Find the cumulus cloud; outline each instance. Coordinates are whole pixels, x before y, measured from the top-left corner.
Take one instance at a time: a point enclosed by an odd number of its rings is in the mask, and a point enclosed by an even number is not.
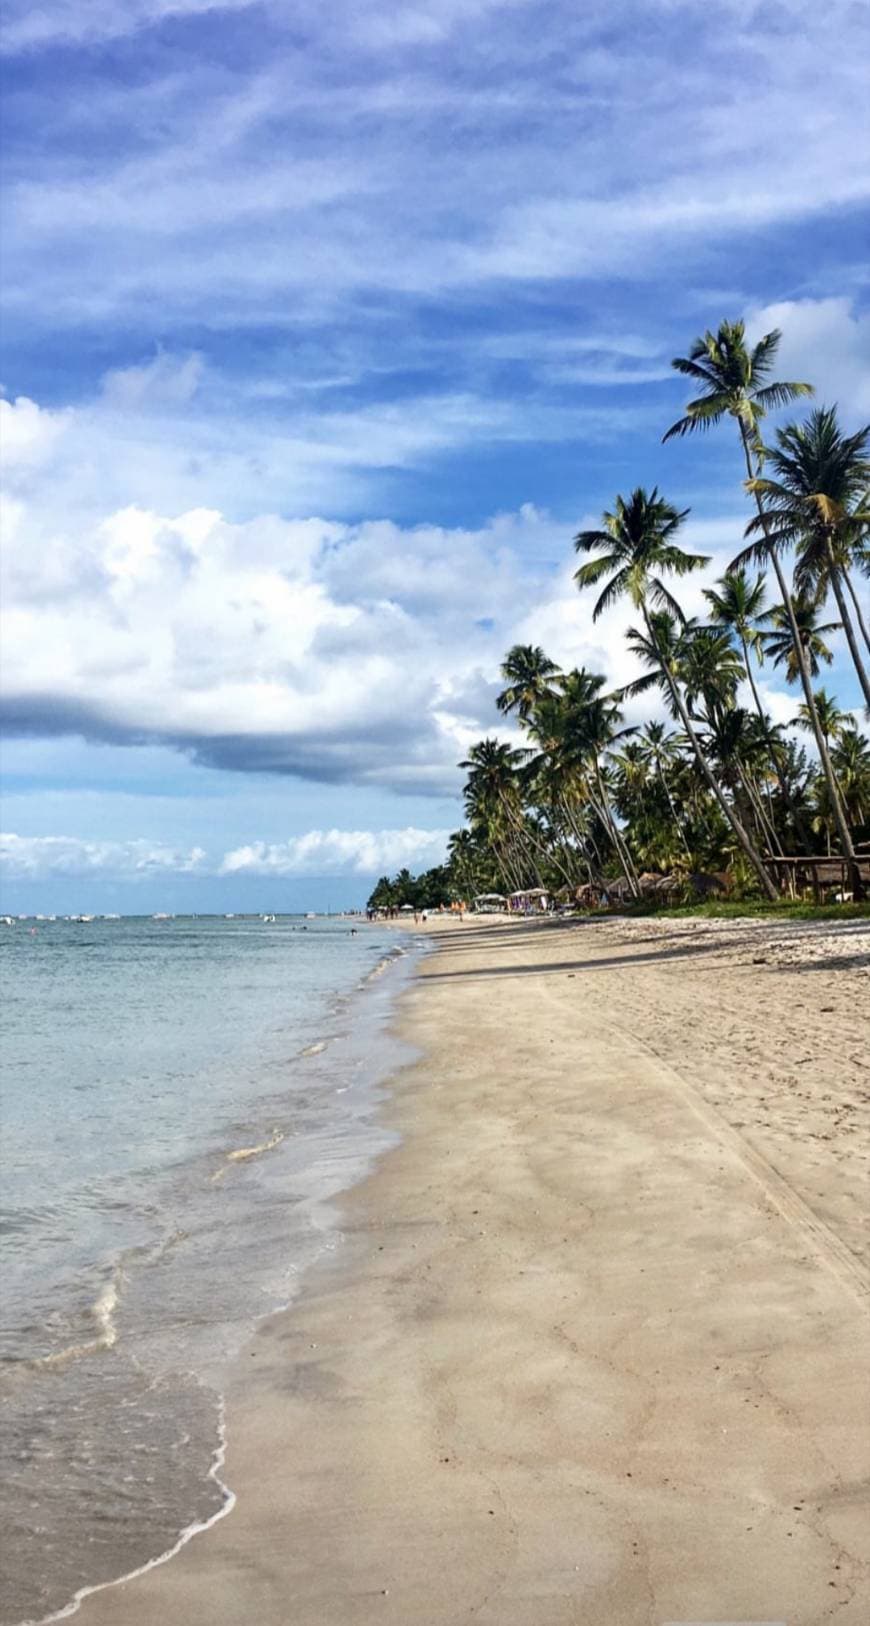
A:
[[[63,876],[101,876],[107,879],[143,879],[164,873],[229,877],[252,876],[293,877],[337,875],[373,875],[407,866],[418,871],[444,861],[449,831],[408,828],[376,830],[312,830],[276,844],[255,840],[225,853],[209,855],[204,847],[181,848],[140,839],[121,841],[90,841],[68,836],[25,836],[15,833],[0,834],[0,875],[11,880],[35,880]]]
[[[28,397],[22,396],[12,400],[0,398],[0,464],[5,479],[14,478],[18,471],[29,471],[47,459],[70,422],[71,416],[68,412],[56,412],[40,407]]]
[[[593,624],[591,596],[575,592],[570,527],[530,504],[474,527],[403,526],[384,520],[285,519],[273,514],[233,524],[215,507],[163,512],[133,504],[105,513],[64,504],[65,484],[49,461],[20,479],[3,561],[4,682],[1,714],[8,731],[33,737],[76,735],[101,743],[169,745],[201,764],[237,772],[290,775],[327,784],[356,784],[392,792],[455,796],[462,780],[456,766],[474,739],[501,726],[494,704],[503,652],[515,641],[542,643],[559,662],[603,671],[615,686],[637,675],[623,635],[632,613],[622,604]],[[701,587],[722,571],[741,539],[742,517],[689,521],[685,541],[713,560],[705,575],[680,585],[687,613],[702,613]]]
[[[6,833],[0,835],[0,873],[11,879],[34,879],[64,875],[76,876],[101,874],[129,878],[142,878],[163,872],[194,873],[201,870],[206,854],[201,847],[182,850],[141,840],[124,841],[90,841],[64,836],[35,837]]]
[[[282,843],[255,842],[235,849],[224,856],[219,870],[222,875],[260,875],[281,876],[343,874],[372,874],[393,871],[406,866],[412,869],[429,868],[444,861],[449,831],[425,830],[408,827],[403,829],[372,831],[313,830]]]
[[[782,332],[777,368],[778,376],[808,381],[814,385],[818,402],[828,405],[838,403],[850,417],[859,416],[865,421],[870,414],[870,312],[859,311],[848,296],[782,301],[751,309],[747,318],[747,331],[754,343],[766,332],[778,327]]]

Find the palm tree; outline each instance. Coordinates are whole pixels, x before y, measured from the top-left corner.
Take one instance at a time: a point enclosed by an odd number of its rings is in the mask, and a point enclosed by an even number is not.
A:
[[[527,732],[537,748],[526,766],[530,779],[540,779],[544,774],[562,776],[568,803],[575,788],[582,787],[611,842],[631,892],[638,896],[637,878],[630,852],[611,809],[601,765],[601,756],[618,739],[634,731],[620,728],[621,716],[616,696],[601,695],[606,679],[580,668],[561,676],[561,694],[548,696],[538,703],[526,724]],[[572,808],[562,800],[569,825],[576,822]]]
[[[867,454],[870,424],[850,437],[842,434],[834,407],[814,410],[805,424],[791,424],[777,431],[775,448],[765,448],[764,463],[773,469],[776,478],[758,476],[752,487],[763,498],[768,534],[781,546],[794,546],[797,551],[795,588],[814,591],[817,598],[831,587],[868,708],[870,704],[870,684],[848,607],[845,586],[853,551],[859,539],[857,523],[868,518],[859,509],[870,472],[870,458]],[[747,527],[747,534],[757,534],[763,529],[759,515]]]
[[[836,701],[823,687],[814,693],[814,711],[827,743],[839,740],[847,727],[851,722],[849,715],[841,710]],[[806,705],[800,705],[796,721],[800,728],[812,730],[812,722]]]
[[[736,570],[719,579],[714,589],[704,589],[704,596],[711,608],[713,625],[728,628],[740,643],[746,674],[775,775],[783,798],[795,821],[795,828],[807,845],[808,836],[798,809],[793,805],[782,766],[782,749],[769,718],[764,710],[754,676],[752,654],[761,666],[764,660],[765,638],[764,623],[770,621],[773,612],[766,607],[765,578],[761,572],[752,582],[744,570]],[[772,806],[768,790],[768,808],[772,821]]]
[[[787,682],[793,683],[799,679],[799,673],[793,627],[797,628],[798,646],[803,652],[805,663],[813,678],[819,677],[820,661],[830,666],[834,655],[825,640],[825,634],[838,630],[840,622],[820,623],[818,603],[797,597],[792,604],[792,617],[790,621],[784,606],[775,606],[770,613],[771,629],[763,634],[765,647],[772,658],[774,667],[784,665]]]
[[[653,490],[650,494],[638,487],[627,502],[618,495],[612,512],[603,514],[603,529],[582,531],[574,538],[577,552],[599,553],[574,573],[578,587],[597,586],[609,575],[593,609],[593,620],[622,596],[627,596],[643,616],[649,638],[658,650],[658,638],[649,606],[661,607],[684,621],[683,613],[662,579],[663,573],[682,577],[709,562],[705,556],[687,553],[674,540],[689,510],[679,511]],[[674,669],[666,663],[663,651],[659,651],[662,672],[699,766],[739,844],[768,896],[773,900],[778,896],[761,858],[712,771],[699,742]]]
[[[448,841],[448,859],[449,867],[462,898],[472,898],[477,888],[477,875],[481,857],[478,843],[469,829],[463,828],[451,835]]]
[[[841,730],[838,740],[832,751],[832,757],[843,799],[853,826],[862,826],[870,820],[870,742],[853,726],[847,726]]]
[[[703,702],[703,720],[710,721],[717,715],[734,708],[738,685],[744,674],[744,664],[732,644],[727,632],[700,626],[691,630],[691,635],[684,639],[684,650],[680,669],[684,694],[690,713],[694,718],[699,704]]]
[[[558,666],[547,657],[543,649],[538,646],[517,644],[510,649],[503,662],[500,672],[509,684],[498,696],[496,702],[499,711],[506,714],[515,711],[521,721],[525,722],[541,699],[556,695],[555,681],[560,675]]]
[[[528,834],[524,827],[519,789],[519,773],[525,753],[489,737],[472,746],[467,757],[459,766],[469,771],[464,796],[472,828],[483,833],[510,890],[517,890],[525,884],[529,867]]]
[[[679,751],[676,735],[668,732],[665,723],[649,721],[640,734],[639,745],[645,759],[653,768],[665,794],[674,824],[687,854],[690,850],[683,822],[677,810],[666,770],[679,761]]]
[[[732,572],[719,579],[713,589],[704,589],[704,597],[710,606],[713,625],[727,629],[739,642],[746,674],[759,718],[764,722],[765,715],[754,677],[752,654],[761,666],[764,656],[764,637],[761,626],[769,617],[766,601],[765,577],[760,572],[753,582],[743,570]]]
[[[763,449],[758,428],[767,411],[813,394],[810,384],[770,380],[781,337],[779,330],[772,330],[750,349],[746,343],[744,322],[723,322],[715,335],[709,331],[693,342],[688,357],[674,358],[673,368],[702,386],[699,396],[688,404],[685,414],[665,433],[664,440],[712,427],[728,415],[737,423],[744,455],[748,489],[754,497],[762,536],[750,551],[756,562],[769,561],[773,566],[795,646],[795,656],[809,716],[813,718],[813,695],[811,679],[795,621],[791,595],[775,535],[755,483],[761,473]],[[816,722],[813,729],[855,898],[863,897],[863,887],[846,818],[837,794],[835,775],[823,735]],[[736,569],[746,563],[746,552],[733,562]]]

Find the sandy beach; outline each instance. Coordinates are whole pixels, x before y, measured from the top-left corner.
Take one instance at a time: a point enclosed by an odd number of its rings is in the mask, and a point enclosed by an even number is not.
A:
[[[641,1626],[692,1621],[860,1626],[870,1617],[869,1190],[870,924],[612,920],[589,923],[428,923],[435,948],[401,1007],[399,1029],[421,1058],[395,1079],[385,1113],[403,1139],[342,1203],[344,1243],[310,1275],[295,1307],[265,1323],[236,1369],[228,1394],[226,1480],[238,1498],[232,1512],[163,1566],[84,1600],[81,1626],[449,1626]]]

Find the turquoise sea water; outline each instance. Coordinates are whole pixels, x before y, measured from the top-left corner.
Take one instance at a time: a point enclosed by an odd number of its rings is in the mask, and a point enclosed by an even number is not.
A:
[[[220,1478],[221,1372],[258,1317],[290,1301],[306,1264],[339,1241],[328,1199],[356,1179],[389,1138],[373,1122],[376,1083],[403,1058],[385,1030],[390,1002],[412,962],[394,931],[340,920],[181,919],[19,923],[0,929],[3,1190],[0,1203],[3,1279],[0,1349],[3,1565],[0,1575],[0,1621],[40,1620],[68,1605],[78,1590],[113,1579],[165,1553],[191,1525],[221,1514],[229,1495]]]

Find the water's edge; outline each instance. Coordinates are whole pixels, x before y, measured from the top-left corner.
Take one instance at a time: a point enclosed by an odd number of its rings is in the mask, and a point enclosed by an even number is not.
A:
[[[322,1238],[322,1246],[302,1264],[286,1302],[272,1303],[248,1326],[248,1338],[258,1327],[297,1306],[313,1267],[343,1241],[334,1202],[367,1178],[383,1156],[399,1142],[398,1134],[383,1127],[382,1120],[389,1103],[391,1081],[415,1059],[408,1046],[400,1041],[395,1030],[398,1002],[411,982],[419,962],[435,945],[400,929],[396,946],[385,953],[352,992],[342,997],[352,1033],[362,1026],[384,1046],[385,1059],[380,1066],[373,1065],[365,1081],[366,1103],[356,1118],[361,1142],[367,1132],[378,1131],[378,1145],[364,1148],[354,1168],[344,1170],[339,1182],[305,1202],[309,1220]],[[14,1622],[14,1626],[43,1626],[73,1616],[89,1596],[123,1584],[170,1561],[196,1536],[204,1533],[230,1513],[237,1502],[235,1493],[222,1476],[227,1450],[226,1396],[223,1384],[235,1368],[242,1345],[224,1360],[221,1386],[212,1379],[205,1385],[215,1401],[217,1439],[202,1489],[209,1484],[220,1493],[220,1505],[205,1517],[196,1517],[180,1530],[172,1544],[113,1576],[82,1585],[58,1608]],[[271,1149],[272,1142],[227,1153],[227,1169],[236,1161]],[[300,1054],[318,1056],[329,1042],[329,1038],[308,1043]],[[369,1008],[367,997],[377,985],[377,1007]],[[106,1338],[103,1348],[110,1351],[114,1340]],[[213,1178],[220,1179],[224,1171],[220,1168]]]

